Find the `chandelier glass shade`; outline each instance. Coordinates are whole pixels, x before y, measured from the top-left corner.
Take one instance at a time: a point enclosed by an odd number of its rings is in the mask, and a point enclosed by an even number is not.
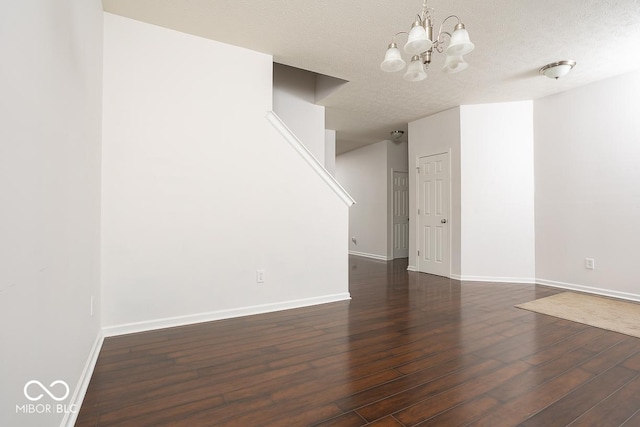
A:
[[[400,51],[395,43],[391,43],[388,48],[385,54],[385,59],[381,65],[381,69],[386,72],[395,72],[404,69],[406,64],[401,55]]]
[[[412,56],[406,72],[403,77],[409,81],[421,81],[427,77],[426,70],[429,66],[434,52],[443,53],[447,55],[442,71],[448,73],[455,73],[465,70],[468,66],[462,56],[472,51],[475,46],[470,40],[468,32],[458,16],[451,15],[444,19],[436,36],[434,38],[433,9],[427,7],[427,0],[424,0],[422,11],[414,22],[409,32],[398,32],[393,38],[389,45],[383,61],[379,67],[386,72],[395,72],[403,70],[406,64],[394,39],[401,34],[407,35],[407,41],[403,48],[404,52]],[[442,30],[445,22],[453,17],[459,22],[454,26],[452,34]]]
[[[427,76],[424,68],[419,56],[418,55],[414,55],[407,69],[407,71],[403,76],[405,80],[414,82],[424,80]]]
[[[426,30],[422,25],[420,21],[415,21],[408,35],[408,39],[404,47],[405,52],[411,55],[417,55],[424,51],[428,50],[432,46],[433,42],[429,38],[426,32]]]
[[[445,63],[442,69],[443,72],[448,73],[456,73],[464,70],[468,67],[468,63],[465,62],[462,56],[450,56],[448,55],[446,59]]]
[[[475,48],[474,44],[470,41],[468,33],[463,24],[457,24],[455,30],[451,36],[450,42],[448,46],[445,51],[447,55],[464,55],[470,52]]]

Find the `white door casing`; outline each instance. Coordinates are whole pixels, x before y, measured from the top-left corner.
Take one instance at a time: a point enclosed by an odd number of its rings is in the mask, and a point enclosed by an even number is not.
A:
[[[409,200],[408,173],[404,172],[399,172],[393,171],[393,258],[407,258],[409,254]]]
[[[450,176],[449,153],[444,153],[419,158],[417,168],[418,185],[417,241],[417,267],[418,271],[441,276],[450,277],[450,245],[449,234],[450,186]]]

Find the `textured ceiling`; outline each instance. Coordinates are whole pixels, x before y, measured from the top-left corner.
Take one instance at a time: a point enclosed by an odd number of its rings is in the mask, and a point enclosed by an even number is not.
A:
[[[466,58],[470,68],[458,74],[440,73],[445,55],[436,54],[426,80],[416,83],[404,82],[402,72],[390,74],[380,71],[379,66],[392,35],[399,31],[408,31],[414,16],[421,11],[422,0],[102,0],[105,11],[273,55],[276,62],[350,81],[322,102],[326,107],[327,127],[337,130],[338,153],[389,138],[390,130],[407,128],[407,122],[460,105],[534,99],[640,68],[640,0],[498,0],[488,1],[456,0],[429,0],[429,6],[434,8],[436,27],[448,15],[457,13],[465,24],[476,47]],[[569,75],[557,81],[541,77],[537,72],[542,65],[564,59],[573,59],[578,63]],[[399,37],[400,47],[406,41]]]

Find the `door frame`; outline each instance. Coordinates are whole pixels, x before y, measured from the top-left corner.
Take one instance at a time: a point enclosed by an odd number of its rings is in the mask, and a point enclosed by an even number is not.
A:
[[[451,149],[446,150],[441,150],[425,154],[417,154],[414,160],[415,174],[415,180],[414,184],[415,188],[415,197],[414,212],[412,212],[415,216],[414,239],[415,243],[414,252],[416,259],[415,267],[418,272],[421,272],[420,267],[420,257],[416,254],[419,249],[420,235],[419,223],[417,209],[419,208],[421,199],[420,192],[420,174],[416,172],[420,166],[420,159],[424,157],[429,157],[444,154],[448,154],[449,188],[449,218],[447,219],[450,226],[448,236],[448,275],[443,277],[451,278],[452,264],[452,229],[451,225],[455,223],[451,220],[453,211],[452,206],[452,184],[451,175],[452,171],[451,162],[452,156]]]

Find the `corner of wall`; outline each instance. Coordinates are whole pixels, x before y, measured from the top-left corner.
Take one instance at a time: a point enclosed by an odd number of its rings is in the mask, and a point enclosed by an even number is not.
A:
[[[451,251],[452,273],[460,264],[460,197],[460,147],[461,107],[457,107],[408,123],[408,158],[410,202],[409,249],[409,264],[418,268],[417,251],[417,190],[416,186],[417,174],[416,170],[417,162],[420,157],[446,152],[450,154],[451,172]]]

